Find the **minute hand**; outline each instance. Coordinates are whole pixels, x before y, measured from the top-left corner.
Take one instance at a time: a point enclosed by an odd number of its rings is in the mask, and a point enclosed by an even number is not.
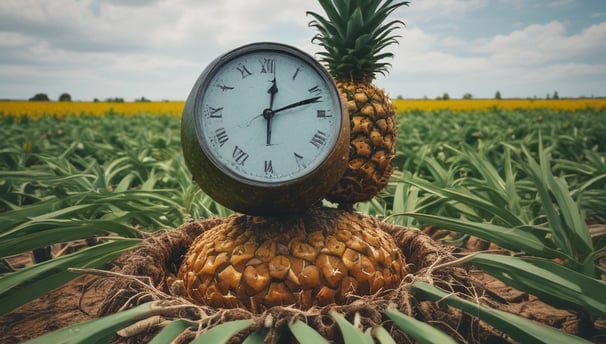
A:
[[[293,103],[280,108],[273,111],[274,115],[275,114],[282,111],[296,107],[317,102],[322,98],[318,96],[318,97],[309,98],[304,100]]]

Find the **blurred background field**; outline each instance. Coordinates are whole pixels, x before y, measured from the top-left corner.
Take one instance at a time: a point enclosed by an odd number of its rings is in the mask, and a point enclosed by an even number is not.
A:
[[[52,115],[56,117],[61,117],[67,115],[74,115],[89,114],[99,116],[112,113],[125,115],[142,114],[162,114],[180,116],[184,105],[184,101],[152,101],[118,102],[96,101],[98,102],[70,101],[51,102],[47,101],[0,101],[0,114],[7,115],[36,117],[46,115]],[[541,109],[564,110],[599,109],[606,108],[606,98],[577,98],[573,99],[438,99],[396,99],[392,101],[397,111],[402,112],[413,110],[429,111],[437,110],[464,111],[498,109],[508,110],[523,109]]]

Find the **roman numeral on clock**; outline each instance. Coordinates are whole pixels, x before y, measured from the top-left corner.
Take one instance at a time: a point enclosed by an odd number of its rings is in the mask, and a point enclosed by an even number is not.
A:
[[[259,60],[259,62],[261,65],[261,69],[260,73],[274,73],[275,69],[275,59],[264,58],[263,60]]]
[[[292,77],[293,82],[296,78],[297,78],[298,74],[301,69],[299,66],[295,71]]]
[[[265,174],[269,175],[273,175],[274,173],[273,167],[272,165],[272,161],[270,160],[265,160],[264,170]]]
[[[317,110],[317,118],[325,118],[332,117],[332,115],[328,114],[327,113],[325,110]]]
[[[307,167],[303,161],[304,157],[300,155],[295,152],[293,153],[297,164],[300,169],[303,169]]]
[[[249,155],[248,153],[244,152],[241,148],[236,145],[232,154],[232,156],[234,159],[238,164],[243,166],[247,159],[248,159]]]
[[[215,131],[215,136],[220,146],[223,146],[229,139],[229,137],[225,129],[224,128],[220,128]]]
[[[246,66],[242,64],[235,68],[241,73],[242,79],[243,79],[253,74],[248,70]]]
[[[321,91],[318,85],[316,85],[308,89],[309,92],[316,96],[317,96],[321,95]]]
[[[209,114],[210,114],[210,118],[222,118],[222,113],[223,107],[214,108],[210,106],[208,106]]]
[[[325,133],[319,130],[314,134],[314,135],[310,141],[310,143],[319,149],[324,145],[326,144],[327,137]]]

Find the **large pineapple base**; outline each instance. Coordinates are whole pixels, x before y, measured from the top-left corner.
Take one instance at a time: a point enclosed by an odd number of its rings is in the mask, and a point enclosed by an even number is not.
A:
[[[177,282],[183,284],[184,296],[198,303],[215,307],[229,308],[242,307],[259,313],[273,306],[294,306],[301,309],[307,309],[313,306],[349,303],[353,298],[396,289],[406,273],[406,263],[393,238],[376,226],[373,222],[354,213],[328,210],[315,210],[301,215],[283,218],[270,218],[241,215],[232,216],[225,222],[208,230],[196,239],[185,256],[177,277]]]

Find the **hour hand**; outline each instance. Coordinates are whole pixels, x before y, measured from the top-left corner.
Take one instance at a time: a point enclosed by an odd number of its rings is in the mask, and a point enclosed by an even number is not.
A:
[[[269,108],[272,109],[273,107],[274,100],[276,92],[277,94],[278,92],[278,90],[276,82],[276,78],[274,76],[274,78],[272,81],[272,85],[268,90],[267,92],[270,94],[270,103]]]

